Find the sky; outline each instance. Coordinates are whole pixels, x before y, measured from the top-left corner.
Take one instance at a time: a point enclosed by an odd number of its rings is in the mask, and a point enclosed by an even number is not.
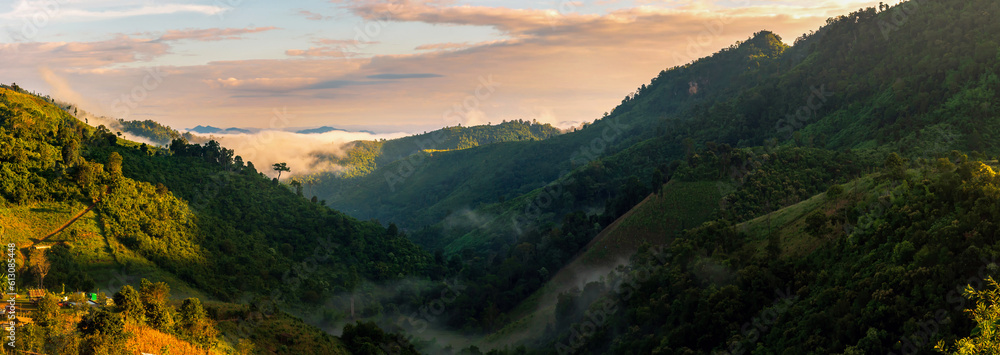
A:
[[[596,119],[663,70],[706,56],[764,29],[778,33],[786,43],[824,24],[827,19],[879,3],[875,1],[827,0],[798,1],[752,0],[503,0],[282,0],[0,0],[0,81],[69,102],[95,114],[130,120],[151,119],[180,130],[201,125],[274,129],[327,126],[381,132],[421,132],[447,126],[485,124],[517,119],[536,120],[564,127]]]

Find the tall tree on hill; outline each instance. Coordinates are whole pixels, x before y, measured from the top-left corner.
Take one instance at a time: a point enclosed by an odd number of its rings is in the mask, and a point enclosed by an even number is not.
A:
[[[116,179],[122,177],[122,169],[123,159],[121,155],[117,152],[112,152],[109,157],[107,162],[106,169],[111,176]]]
[[[290,169],[285,162],[280,162],[282,163],[276,163],[272,165],[272,169],[278,172],[278,177],[276,177],[280,180],[281,171],[282,172],[286,172],[290,171]]]
[[[35,273],[38,277],[38,288],[44,288],[43,283],[45,277],[49,272],[51,265],[46,256],[44,250],[35,249],[32,253],[30,259],[31,264],[31,268]]]

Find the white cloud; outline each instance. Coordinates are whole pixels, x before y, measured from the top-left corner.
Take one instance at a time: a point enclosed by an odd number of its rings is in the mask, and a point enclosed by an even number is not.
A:
[[[341,156],[345,153],[344,146],[352,141],[361,140],[391,139],[407,136],[409,133],[374,134],[363,132],[349,132],[335,131],[319,134],[300,134],[292,132],[273,130],[267,130],[252,134],[232,134],[210,135],[223,146],[233,150],[246,161],[252,162],[257,170],[275,178],[278,174],[269,168],[273,163],[286,162],[291,169],[291,174],[284,174],[281,178],[297,175],[305,175],[316,172],[325,171],[335,171],[340,168],[329,162],[317,159],[316,154],[324,154]]]
[[[22,20],[33,21],[36,25],[40,23],[54,20],[68,22],[79,22],[103,20],[152,15],[162,15],[178,13],[196,13],[206,15],[215,15],[227,11],[227,7],[198,4],[172,3],[165,4],[146,1],[134,1],[124,4],[120,2],[113,6],[105,2],[89,2],[62,0],[21,0],[8,12],[0,13],[0,19],[7,20]]]

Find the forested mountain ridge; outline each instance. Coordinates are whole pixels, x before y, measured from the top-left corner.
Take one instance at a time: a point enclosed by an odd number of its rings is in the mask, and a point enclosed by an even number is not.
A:
[[[646,140],[633,128],[627,149],[602,151],[600,162],[553,181],[548,189],[575,186],[571,181],[586,181],[585,186],[608,186],[599,196],[613,197],[607,207],[612,217],[621,215],[659,184],[653,181],[669,176],[678,159],[684,159],[696,148],[711,145],[730,145],[738,148],[766,144],[767,140],[828,149],[859,149],[883,152],[898,151],[908,157],[928,157],[954,149],[993,153],[1000,152],[992,141],[982,139],[983,132],[999,133],[998,123],[985,119],[996,114],[989,100],[1000,86],[996,71],[1000,51],[988,34],[1000,32],[995,23],[981,19],[998,5],[984,2],[981,7],[966,3],[936,2],[885,8],[880,12],[873,8],[830,19],[827,25],[810,35],[798,39],[795,46],[787,48],[771,33],[761,32],[748,41],[691,64],[666,71],[613,111],[612,117],[663,117],[653,121],[660,129],[638,126],[658,134]],[[534,201],[544,189],[516,198],[507,197],[499,206],[485,206],[472,210],[477,213],[529,215]],[[510,235],[516,232],[505,217],[506,232],[498,232],[500,228],[473,228],[444,233],[444,239],[428,234],[420,243],[431,248],[441,247],[470,232]],[[933,100],[913,99],[919,92],[896,99],[910,82],[918,83],[939,95]],[[968,60],[932,61],[930,52],[959,53],[993,53]],[[580,205],[582,210],[607,204],[585,196],[563,197],[565,205]],[[881,29],[903,10],[913,12],[906,22],[894,26],[886,35],[894,38],[887,42]],[[941,21],[942,16],[955,18],[973,9],[984,11],[970,21]],[[668,107],[686,95],[691,97],[684,109],[672,114]],[[927,22],[947,24],[941,31],[930,31],[911,24]],[[548,209],[555,218],[543,218],[535,224],[555,222],[568,211]],[[966,34],[980,37],[972,43],[959,38],[944,39],[944,34]],[[962,78],[964,84],[930,85],[948,78]],[[938,47],[920,47],[928,54],[914,53],[917,45],[940,42]],[[396,195],[380,197],[396,201],[404,197]],[[565,134],[565,140],[586,131]],[[441,231],[447,221],[432,227]],[[492,240],[478,236],[470,239]]]
[[[928,156],[952,149],[997,152],[997,146],[981,136],[1000,132],[997,123],[982,119],[995,113],[995,106],[987,103],[997,88],[997,76],[991,73],[1000,55],[991,34],[998,31],[988,15],[997,11],[995,3],[914,2],[881,10],[871,8],[830,19],[826,26],[786,47],[773,33],[764,31],[713,56],[662,72],[658,77],[629,96],[605,118],[584,129],[544,141],[476,148],[382,167],[364,179],[325,194],[347,212],[360,217],[394,221],[411,230],[466,215],[466,210],[485,212],[494,208],[484,205],[513,200],[535,188],[553,183],[582,163],[603,156],[602,164],[619,187],[632,174],[650,191],[656,167],[666,177],[671,162],[682,158],[692,149],[710,142],[738,147],[761,145],[768,139],[830,149],[873,149],[902,152],[907,156]],[[594,141],[608,127],[628,128],[610,139]],[[446,245],[447,241],[423,243],[431,248]],[[359,201],[378,201],[379,209]],[[919,24],[939,24],[932,31]]]
[[[221,301],[262,303],[299,312],[332,302],[337,294],[349,293],[368,279],[375,282],[411,277],[430,277],[435,260],[400,234],[395,226],[385,227],[373,222],[362,222],[304,199],[266,177],[213,141],[201,147],[176,139],[169,150],[123,140],[103,126],[93,129],[47,101],[15,87],[0,87],[0,207],[3,211],[0,226],[6,242],[16,246],[18,273],[26,280],[37,278],[39,287],[54,290],[61,280],[66,290],[116,292],[123,274],[150,276],[190,293],[200,293]],[[51,223],[52,228],[63,223],[55,212],[82,209],[86,217],[44,240],[32,223]],[[340,321],[351,313],[326,312],[311,321]],[[51,247],[40,253],[31,252],[31,246],[44,243]],[[44,260],[52,261],[43,271],[34,266]],[[20,289],[32,286],[27,282],[20,282]]]
[[[88,290],[102,285],[120,265],[151,274],[183,291],[229,301],[251,301],[249,305],[216,304],[203,310],[226,329],[225,319],[261,319],[262,307],[277,304],[331,331],[355,320],[375,321],[348,326],[339,339],[298,331],[253,343],[290,354],[307,337],[326,350],[371,353],[413,350],[403,338],[379,330],[405,333],[423,351],[440,354],[466,346],[462,353],[561,354],[567,353],[802,354],[929,353],[937,340],[951,345],[962,336],[990,342],[1000,313],[977,324],[961,312],[973,306],[960,292],[967,285],[988,289],[985,277],[999,277],[996,219],[1000,218],[1000,174],[996,173],[1000,47],[993,38],[1000,33],[1000,3],[984,0],[940,0],[864,9],[829,20],[825,26],[787,46],[774,34],[765,30],[712,56],[666,70],[592,125],[542,140],[499,141],[473,147],[456,137],[445,152],[419,146],[433,135],[388,155],[387,141],[364,146],[343,162],[365,167],[329,200],[353,206],[344,213],[330,210],[267,178],[215,141],[199,146],[175,139],[167,150],[124,141],[106,129],[87,127],[37,97],[0,88],[0,225],[21,244],[51,243],[52,273],[38,283]],[[560,278],[564,266],[602,259],[617,260],[634,252],[627,263],[608,272],[584,269],[579,279]],[[41,242],[30,223],[43,220],[54,228],[82,209],[85,216],[61,234]],[[195,339],[197,307],[189,302],[177,336]],[[139,305],[155,310],[165,305],[139,297]],[[107,318],[106,314],[91,314],[84,326]],[[45,275],[27,268],[25,280]]]
[[[445,152],[432,151],[380,166],[372,172],[359,179],[346,180],[346,184],[329,183],[335,179],[321,179],[319,191],[332,205],[345,212],[359,217],[393,221],[406,228],[417,229],[434,224],[450,216],[461,218],[463,211],[515,198],[550,183],[600,157],[619,152],[646,139],[665,133],[671,118],[681,117],[684,111],[753,82],[755,78],[741,74],[748,65],[763,65],[773,71],[773,58],[787,47],[771,32],[762,32],[745,42],[727,49],[715,57],[705,59],[685,68],[664,71],[648,85],[643,85],[634,93],[629,93],[622,103],[605,117],[584,125],[581,129],[539,141],[516,141]],[[713,90],[691,92],[692,74]],[[643,175],[652,171],[643,166]],[[377,207],[365,201],[378,201]],[[734,84],[717,86],[714,82]],[[414,144],[409,151],[419,146]]]
[[[814,34],[802,37],[781,56],[781,73],[751,89],[691,112],[689,124],[676,125],[692,136],[661,137],[630,148],[664,156],[653,148],[684,142],[683,159],[669,164],[668,180],[717,182],[724,196],[721,201],[717,219],[674,238],[647,238],[667,244],[634,257],[631,264],[597,282],[559,296],[552,332],[531,345],[543,353],[929,353],[938,339],[949,343],[980,331],[960,312],[972,305],[960,292],[968,283],[983,289],[985,277],[996,276],[994,239],[972,237],[985,233],[995,212],[995,138],[1000,118],[994,109],[998,83],[1000,48],[992,39],[1000,30],[990,16],[1000,10],[995,2],[939,1],[867,9],[834,19]],[[791,171],[807,180],[763,170],[776,157],[774,145],[809,147],[832,156],[846,153],[854,156],[839,162],[819,162],[797,153],[778,166],[805,165]],[[626,220],[638,235],[656,235],[668,229],[647,220]],[[749,156],[728,145],[764,144]],[[795,87],[805,95],[798,102],[782,99]],[[858,179],[877,160],[883,171]],[[910,247],[922,254],[917,266]],[[810,180],[826,174],[834,180]],[[832,185],[826,194],[813,193]],[[728,319],[742,309],[750,312]],[[894,237],[869,239],[884,233]],[[925,22],[943,26],[927,29]],[[972,214],[972,204],[983,208]],[[949,224],[959,230],[939,229]]]
[[[341,169],[320,178],[321,193],[338,187],[325,185],[349,185],[352,178],[359,178],[370,174],[380,167],[419,154],[466,149],[478,146],[506,142],[544,140],[560,133],[558,129],[548,124],[519,120],[505,121],[496,125],[483,125],[467,127],[455,126],[396,139],[367,141],[355,141],[344,147],[346,154],[342,158],[332,155],[318,156],[323,160],[338,165]]]

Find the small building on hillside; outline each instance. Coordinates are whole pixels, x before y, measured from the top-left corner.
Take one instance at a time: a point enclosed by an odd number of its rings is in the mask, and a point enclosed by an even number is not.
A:
[[[28,290],[29,300],[31,302],[36,302],[42,298],[46,295],[46,290],[44,289],[30,289]]]

